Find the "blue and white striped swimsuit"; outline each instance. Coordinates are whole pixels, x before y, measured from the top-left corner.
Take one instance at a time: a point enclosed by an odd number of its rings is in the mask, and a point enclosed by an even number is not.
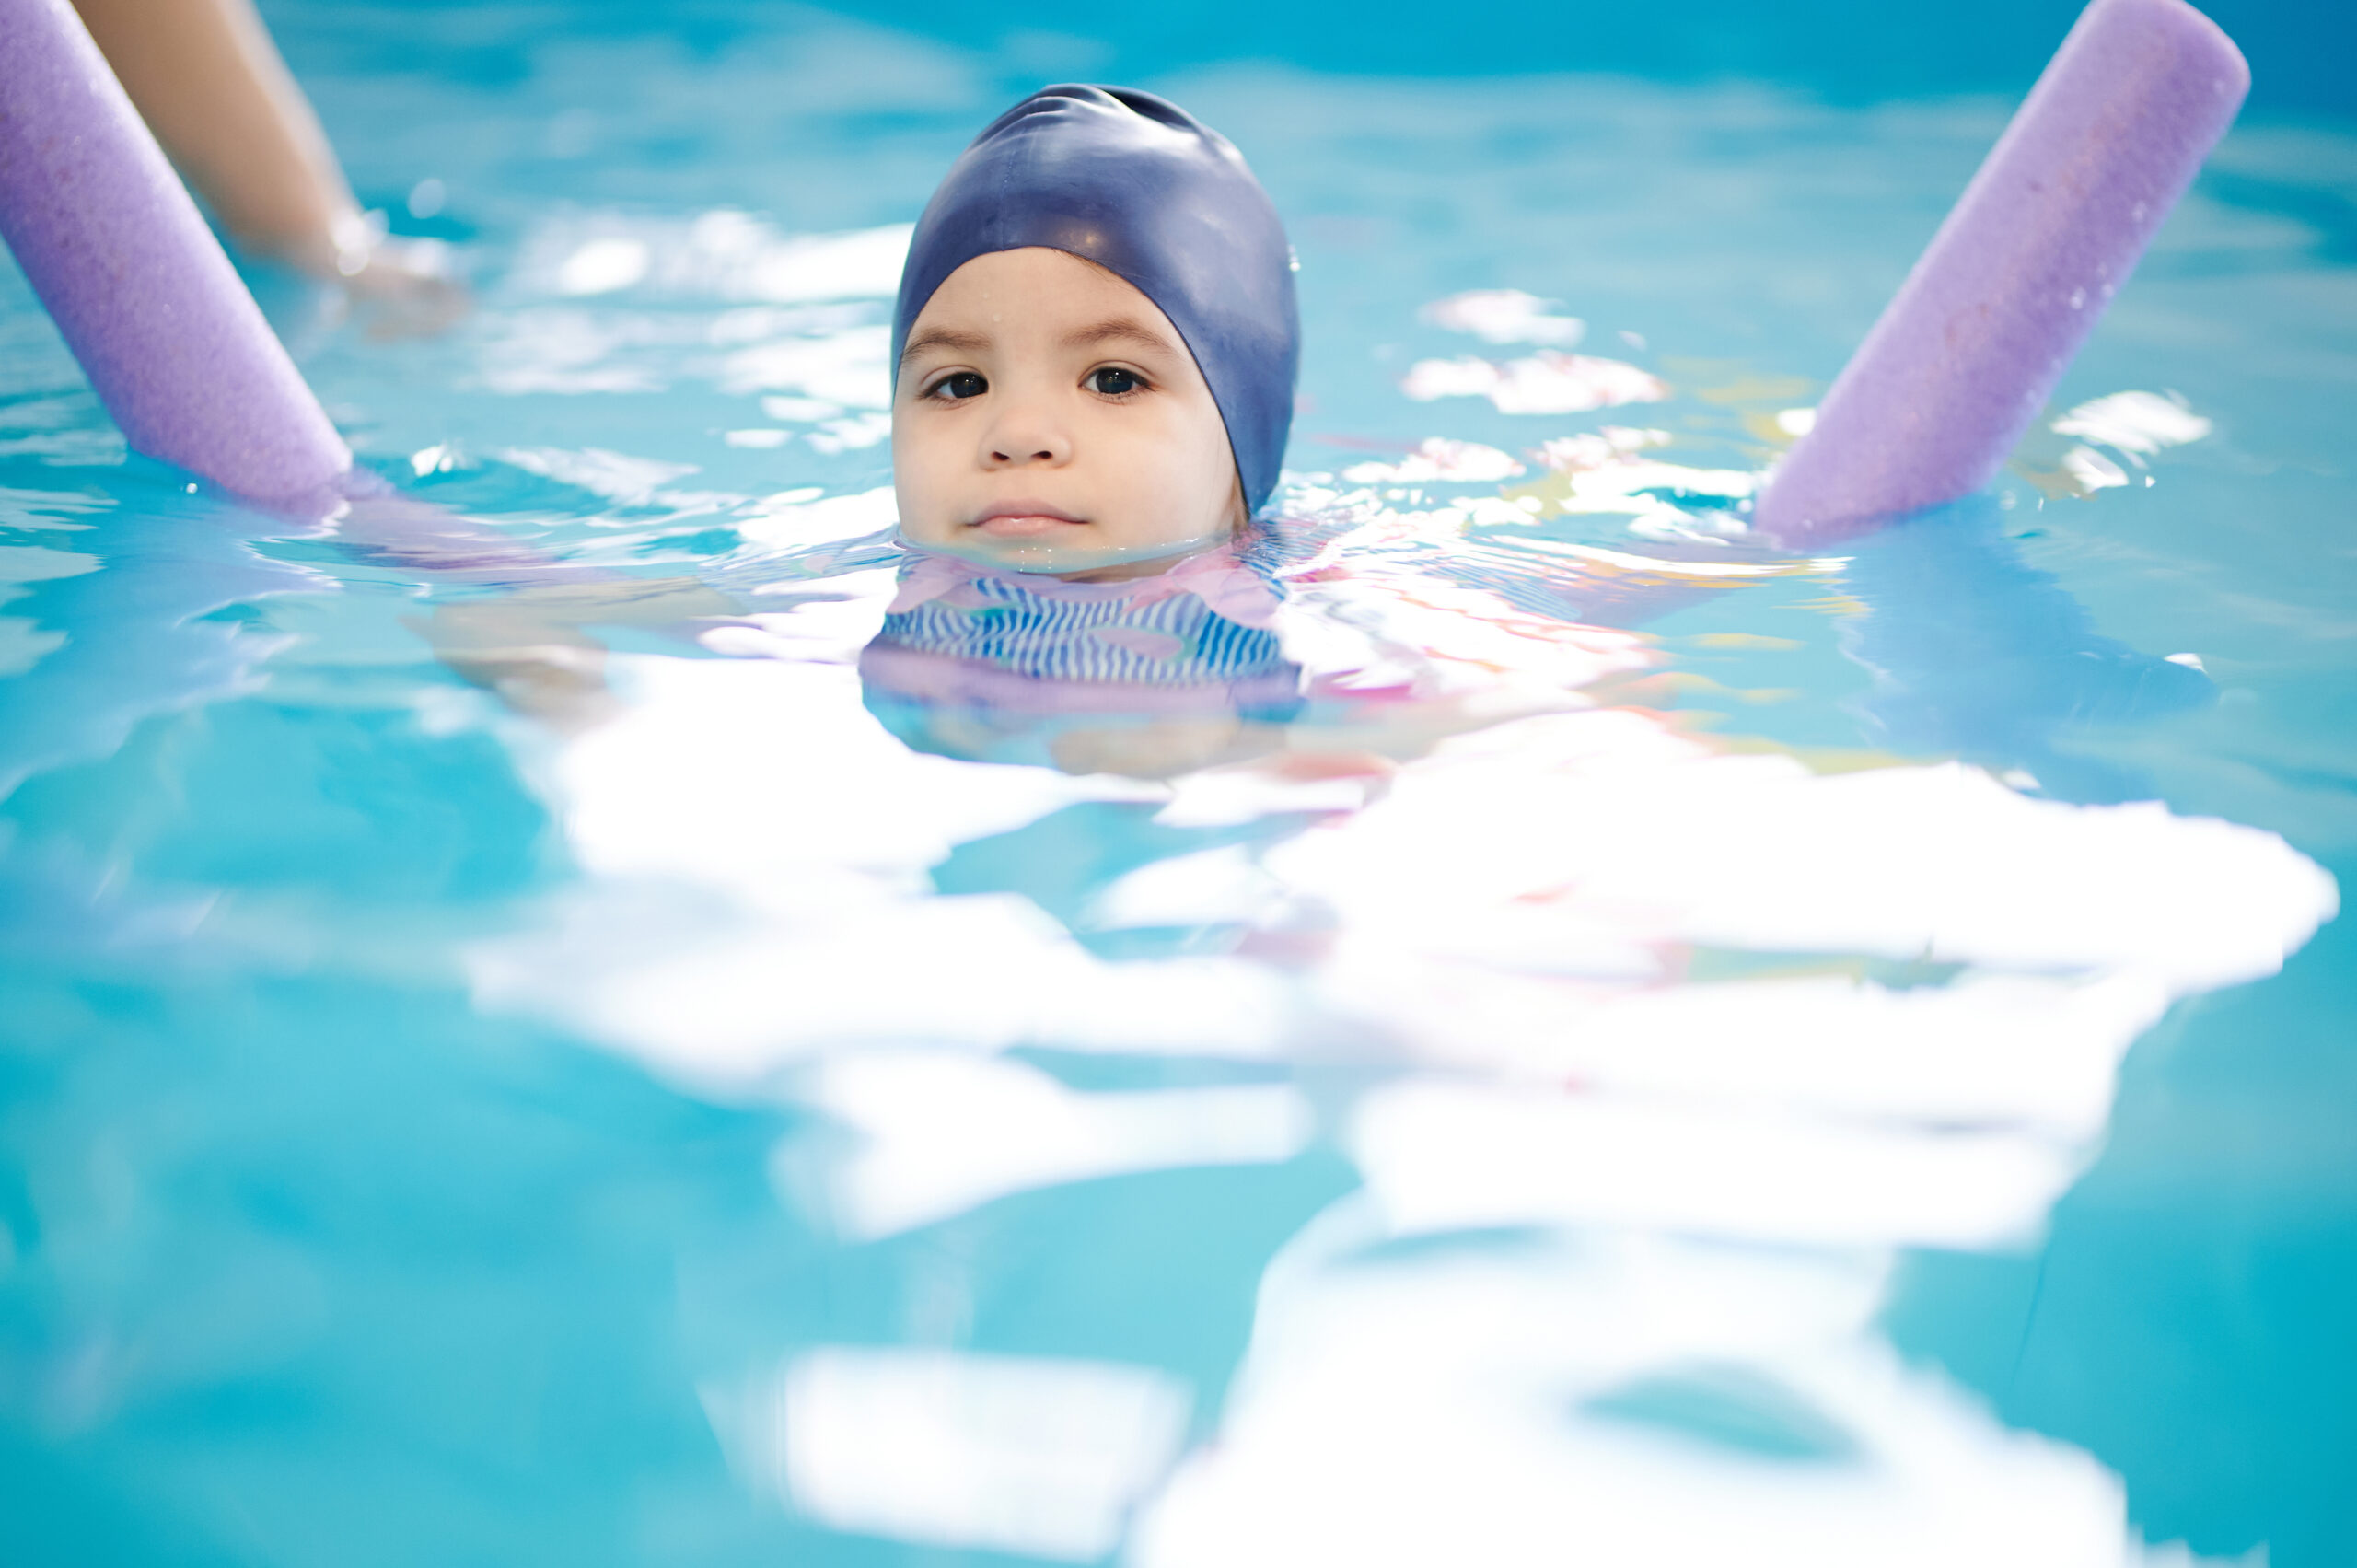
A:
[[[1015,575],[978,571],[958,572],[955,587],[886,615],[877,644],[987,666],[1029,679],[1163,688],[1225,684],[1277,671],[1286,663],[1272,631],[1228,619],[1194,591],[1172,591],[1147,579],[1136,584],[1068,584],[1050,579],[1035,584]]]

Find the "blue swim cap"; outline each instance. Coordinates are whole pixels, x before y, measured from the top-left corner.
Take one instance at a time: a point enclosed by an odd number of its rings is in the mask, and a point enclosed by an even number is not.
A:
[[[1136,89],[1065,85],[1048,87],[1012,108],[982,132],[954,164],[917,224],[897,297],[892,348],[894,375],[914,319],[950,273],[977,256],[1033,246],[1059,250],[1095,262],[1136,287],[1169,319],[1190,349],[1223,416],[1248,508],[1257,512],[1276,485],[1291,420],[1298,360],[1299,329],[1290,249],[1272,204],[1231,143],[1171,103]]]

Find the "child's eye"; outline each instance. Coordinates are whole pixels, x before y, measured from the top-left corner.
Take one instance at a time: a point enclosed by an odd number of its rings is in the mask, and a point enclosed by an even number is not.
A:
[[[944,377],[927,389],[928,396],[961,401],[981,395],[989,388],[986,379],[977,372],[956,372]]]
[[[1116,366],[1104,366],[1091,372],[1087,379],[1090,389],[1103,395],[1120,396],[1138,390],[1145,385],[1142,377],[1134,371]]]

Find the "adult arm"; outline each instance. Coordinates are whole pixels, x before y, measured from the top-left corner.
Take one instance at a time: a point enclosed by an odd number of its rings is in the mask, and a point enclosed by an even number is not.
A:
[[[431,250],[386,239],[361,209],[312,108],[282,58],[251,0],[74,0],[82,19],[139,111],[180,170],[241,248],[406,308],[417,327],[436,327],[461,308],[461,296],[440,272]]]

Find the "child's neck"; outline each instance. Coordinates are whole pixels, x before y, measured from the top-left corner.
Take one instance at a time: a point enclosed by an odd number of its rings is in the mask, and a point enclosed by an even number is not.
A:
[[[1227,540],[1214,540],[1195,548],[1163,556],[1122,562],[1082,571],[1052,574],[1056,580],[1072,583],[1107,583],[1131,581],[1159,575],[1189,560],[1225,547]]]

